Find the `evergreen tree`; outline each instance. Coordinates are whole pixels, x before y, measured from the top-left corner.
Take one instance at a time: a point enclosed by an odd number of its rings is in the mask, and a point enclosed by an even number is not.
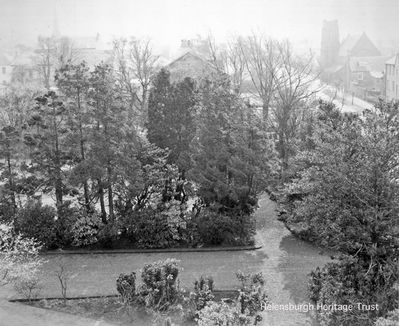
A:
[[[55,78],[57,85],[64,95],[66,105],[68,109],[68,123],[71,130],[69,141],[69,145],[75,150],[77,158],[76,162],[77,164],[72,172],[73,177],[72,180],[76,180],[76,183],[83,185],[84,197],[84,204],[88,212],[91,210],[90,205],[91,201],[88,180],[88,176],[87,169],[89,168],[86,159],[88,148],[87,140],[88,136],[90,119],[87,108],[87,94],[89,87],[89,69],[85,62],[75,65],[68,62],[57,71]]]
[[[104,195],[104,190],[107,189],[108,199],[108,211],[110,220],[114,220],[114,184],[116,180],[118,163],[122,154],[121,149],[121,145],[129,133],[129,126],[127,126],[127,111],[123,104],[123,100],[116,90],[116,85],[111,66],[102,63],[96,66],[89,79],[91,87],[89,93],[89,102],[90,106],[89,111],[91,116],[92,124],[90,139],[90,144],[89,162],[91,178],[97,181],[98,192],[103,220],[106,221],[106,215]]]
[[[242,102],[230,88],[229,81],[222,77],[219,79],[205,82],[200,90],[198,100],[198,131],[192,146],[193,154],[193,165],[190,171],[190,176],[199,186],[199,195],[207,205],[217,204],[219,211],[224,212],[234,210],[248,214],[252,212],[257,202],[257,195],[262,189],[261,184],[269,181],[274,169],[275,154],[273,147],[266,138],[265,134],[261,132],[261,119],[251,112],[251,108],[245,107]]]
[[[170,82],[169,71],[162,69],[155,78],[150,94],[148,112],[148,137],[151,142],[164,149],[169,149],[170,153],[168,159],[168,163],[173,163],[178,165],[182,177],[185,178],[185,173],[189,167],[189,146],[195,134],[195,124],[194,120],[195,110],[194,82],[188,78],[173,85]]]
[[[66,139],[70,131],[67,124],[67,118],[68,116],[65,105],[53,91],[50,91],[45,94],[36,98],[36,105],[33,107],[30,119],[27,123],[31,126],[30,132],[26,134],[24,138],[26,145],[30,147],[31,153],[31,161],[29,165],[29,171],[35,174],[37,178],[43,186],[42,188],[45,193],[54,189],[57,207],[59,210],[63,202],[63,195],[66,190],[64,166],[71,162],[71,152],[66,143]]]

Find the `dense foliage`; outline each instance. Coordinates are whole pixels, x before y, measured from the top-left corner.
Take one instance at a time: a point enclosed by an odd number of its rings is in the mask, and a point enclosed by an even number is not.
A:
[[[148,96],[148,122],[145,130],[135,119],[136,109],[132,100],[134,88],[127,92],[121,85],[121,77],[109,64],[101,63],[91,69],[85,62],[75,64],[69,61],[62,64],[56,72],[55,81],[58,89],[45,92],[24,103],[29,106],[20,116],[20,105],[9,104],[8,115],[15,120],[3,121],[4,127],[0,134],[0,155],[5,159],[2,174],[0,214],[3,221],[15,221],[15,228],[27,236],[37,236],[46,249],[78,247],[120,247],[163,248],[177,246],[220,245],[239,245],[252,243],[254,231],[253,213],[259,195],[276,175],[277,162],[273,144],[267,139],[260,117],[233,92],[229,82],[224,75],[215,75],[213,80],[194,81],[189,78],[172,82],[168,71],[163,69],[153,76]]]
[[[338,261],[330,264],[312,274],[310,288],[314,300],[325,304],[337,302],[348,303],[363,302],[367,304],[379,304],[380,310],[360,313],[354,315],[337,312],[323,314],[322,318],[325,325],[369,325],[376,318],[397,307],[398,303],[394,299],[398,294],[394,286],[399,279],[398,263],[399,243],[398,205],[399,193],[398,177],[399,129],[399,115],[398,104],[380,102],[373,111],[366,112],[360,117],[349,117],[342,114],[331,104],[321,103],[319,108],[314,114],[313,129],[307,134],[307,141],[297,156],[296,177],[285,188],[283,205],[286,211],[282,216],[289,228],[302,237],[337,250],[346,255]]]

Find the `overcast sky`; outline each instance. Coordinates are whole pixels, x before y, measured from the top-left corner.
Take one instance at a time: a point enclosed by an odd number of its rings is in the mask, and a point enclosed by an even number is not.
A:
[[[78,36],[93,36],[99,33],[104,37],[134,35],[138,37],[149,36],[157,42],[174,47],[179,46],[179,39],[190,38],[198,34],[206,35],[211,31],[219,41],[233,34],[248,34],[255,30],[279,38],[288,38],[294,41],[308,40],[313,46],[318,47],[320,43],[321,26],[323,19],[339,19],[341,38],[350,33],[355,34],[365,31],[374,39],[385,39],[398,38],[399,22],[399,0],[393,0],[141,0],[0,0],[0,39],[7,41],[13,40],[22,43],[35,40],[39,34],[51,34],[54,24],[55,13],[58,19],[58,27],[61,35]]]

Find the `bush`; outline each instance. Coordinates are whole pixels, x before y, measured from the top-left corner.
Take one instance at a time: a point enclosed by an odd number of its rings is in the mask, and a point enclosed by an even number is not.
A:
[[[198,314],[198,326],[212,326],[216,325],[221,326],[245,326],[254,325],[249,317],[245,315],[241,314],[235,305],[230,305],[225,302],[218,302],[210,301]]]
[[[329,263],[321,269],[317,269],[310,274],[309,290],[311,299],[317,303],[329,305],[334,304],[339,304],[352,305],[356,307],[359,302],[366,305],[374,305],[378,304],[378,310],[371,310],[367,311],[359,309],[354,309],[351,314],[339,310],[335,311],[318,311],[318,318],[322,325],[363,326],[372,325],[377,318],[398,307],[397,299],[399,295],[399,290],[394,288],[394,284],[397,280],[399,275],[397,261],[385,262],[382,266],[376,261],[372,262],[364,258],[359,257],[341,256],[338,262]]]
[[[162,311],[166,310],[171,306],[177,303],[181,298],[181,293],[177,281],[179,270],[178,261],[174,259],[167,259],[164,261],[160,261],[150,264],[145,265],[141,275],[143,284],[140,290],[140,295],[146,306],[156,310]]]
[[[17,234],[11,224],[0,224],[0,285],[12,283],[23,292],[28,289],[29,299],[37,284],[37,274],[41,265],[45,262],[39,256],[39,251],[41,247],[34,239],[24,237],[20,234]]]
[[[101,248],[113,249],[115,244],[115,241],[119,240],[120,226],[120,221],[116,220],[118,221],[110,221],[109,220],[107,224],[102,224],[100,229],[98,231],[97,236],[98,242]],[[125,245],[129,245],[129,242],[128,244]]]
[[[21,232],[25,237],[34,238],[43,244],[47,248],[51,249],[57,247],[58,238],[57,237],[55,215],[56,217],[56,212],[54,208],[49,206],[43,206],[40,201],[29,200],[24,207],[19,210],[15,217],[14,225],[16,233]]]
[[[207,277],[201,276],[199,280],[195,280],[194,285],[194,291],[190,293],[190,297],[188,301],[188,306],[186,309],[186,317],[189,321],[198,317],[198,312],[206,306],[208,302],[213,301],[215,297],[213,293],[214,282],[212,277]]]
[[[195,219],[198,229],[199,236],[202,242],[207,245],[248,245],[253,243],[253,238],[255,231],[255,224],[253,216],[240,214],[238,215],[233,215],[229,216],[224,214],[218,213],[208,208],[205,208],[199,213]]]
[[[376,321],[375,326],[395,326],[399,325],[399,309],[392,310],[394,311],[389,312],[386,318],[382,317],[381,317]]]
[[[140,248],[166,248],[171,247],[177,243],[177,242],[174,238],[173,232],[168,223],[167,216],[160,213],[157,209],[147,208],[141,211],[132,213],[123,224],[128,238]]]
[[[88,215],[84,214],[79,217],[76,221],[72,227],[73,241],[72,245],[81,247],[82,246],[87,246],[98,242],[98,234],[102,224],[101,219],[97,214]]]
[[[81,211],[77,208],[71,206],[71,201],[66,201],[59,207],[58,212],[58,218],[55,222],[56,236],[56,241],[57,247],[62,247],[62,248],[71,246],[74,240],[73,227],[76,222],[82,215]]]
[[[240,312],[247,315],[251,316],[255,316],[256,320],[261,321],[261,316],[257,314],[261,311],[263,305],[267,303],[267,297],[264,291],[264,286],[265,282],[262,273],[252,274],[243,274],[242,272],[238,272],[236,275],[241,284],[239,292],[238,301],[240,308]]]
[[[30,301],[37,298],[40,291],[42,287],[41,286],[39,279],[36,274],[30,273],[22,276],[14,281],[14,289],[21,295],[26,299]]]
[[[257,325],[262,319],[259,313],[262,309],[262,306],[267,303],[267,297],[264,291],[264,279],[261,273],[253,274],[244,274],[239,271],[236,275],[241,284],[238,297],[233,303],[229,304],[225,302],[217,303],[209,300],[202,309],[198,311],[198,326],[211,326],[215,325],[230,326],[242,326]]]
[[[117,289],[118,293],[121,295],[123,303],[128,303],[132,302],[135,296],[136,292],[136,275],[133,271],[131,274],[120,274],[116,282]]]

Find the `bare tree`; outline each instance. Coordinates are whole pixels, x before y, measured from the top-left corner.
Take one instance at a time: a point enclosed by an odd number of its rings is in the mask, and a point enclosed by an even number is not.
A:
[[[66,304],[67,300],[67,292],[69,284],[70,279],[72,278],[72,274],[68,271],[64,263],[60,262],[58,265],[58,269],[55,271],[55,275],[59,281],[61,293],[63,299],[64,305]]]
[[[206,41],[207,45],[208,59],[215,67],[218,70],[228,75],[229,76],[234,90],[237,94],[241,94],[242,89],[242,85],[244,78],[246,66],[244,54],[241,50],[241,44],[242,40],[238,37],[233,38],[224,44],[217,44],[214,37],[210,34],[209,34]]]
[[[253,35],[244,39],[240,39],[238,43],[245,66],[253,85],[255,95],[262,101],[263,117],[266,122],[268,118],[270,105],[271,105],[276,88],[275,81],[279,63],[279,59],[278,42],[272,39],[268,39],[264,37],[253,34]]]
[[[114,40],[114,58],[117,68],[117,73],[120,86],[127,96],[129,100],[129,106],[131,110],[138,110],[141,116],[146,115],[149,89],[152,79],[156,71],[156,64],[159,57],[154,55],[150,40],[140,40],[132,38],[129,42],[125,39]]]
[[[53,37],[39,37],[38,42],[38,48],[34,60],[36,64],[40,78],[42,79],[43,85],[48,91],[52,85],[53,80],[56,70],[67,63],[68,61],[72,63],[78,56],[78,51],[73,48],[73,43],[69,38],[63,37],[59,38]]]
[[[278,136],[278,149],[282,163],[282,175],[283,179],[288,166],[288,161],[292,147],[303,113],[308,107],[313,95],[319,90],[316,85],[319,76],[313,73],[313,55],[311,54],[307,57],[299,57],[294,55],[291,46],[288,42],[282,42],[277,45],[279,59],[277,69],[275,72],[273,82],[275,91],[274,102],[269,121],[271,126]]]

